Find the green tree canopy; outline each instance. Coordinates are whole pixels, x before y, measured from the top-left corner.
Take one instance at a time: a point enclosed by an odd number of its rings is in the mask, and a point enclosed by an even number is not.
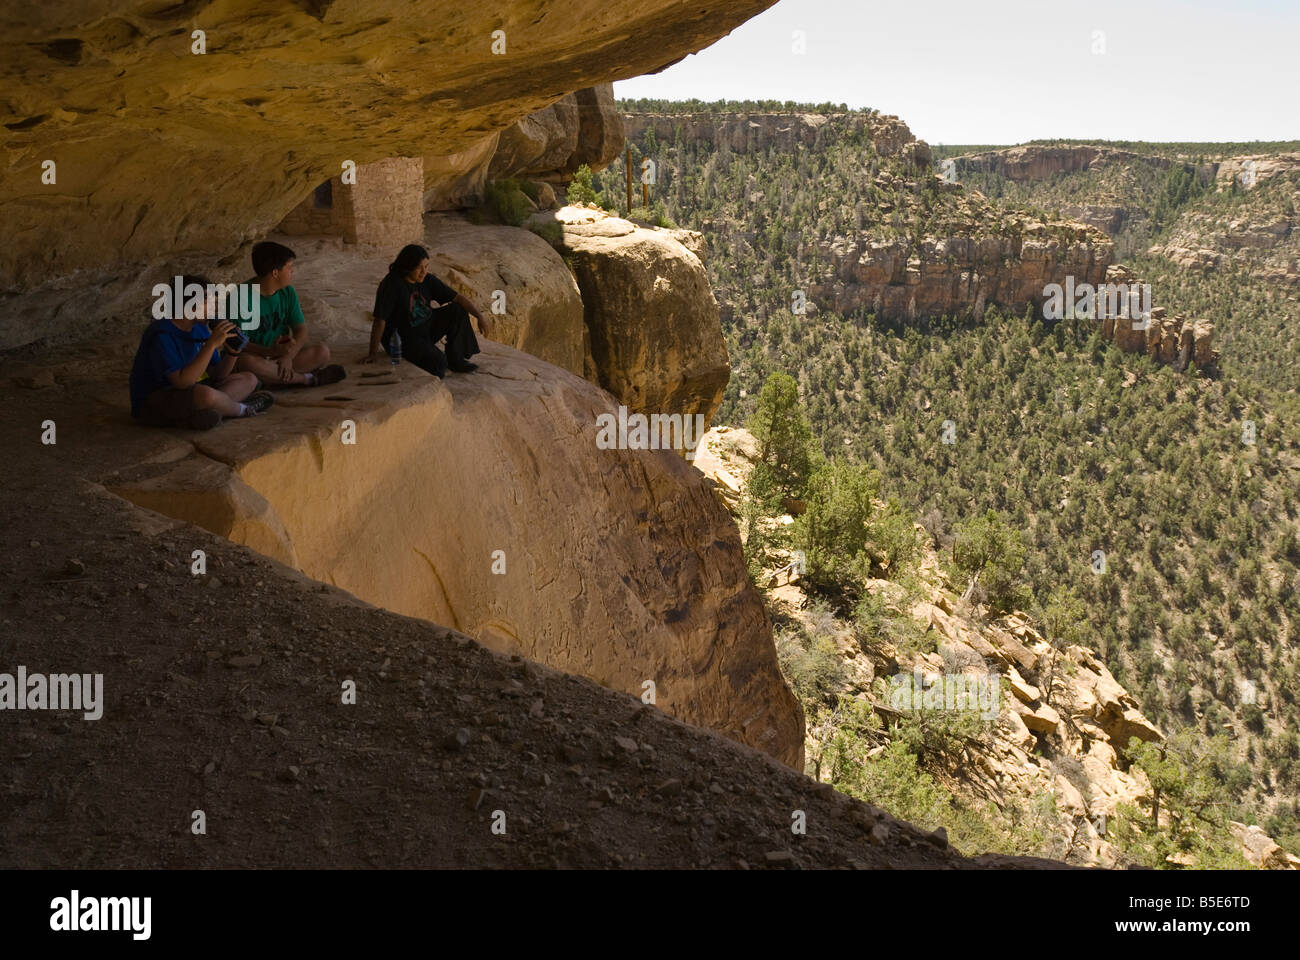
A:
[[[977,579],[992,606],[1007,609],[1024,600],[1026,592],[1020,578],[1026,557],[1026,551],[1019,531],[1013,528],[994,511],[990,509],[983,514],[956,526],[952,554],[954,564],[959,572],[969,578],[972,585]]]
[[[806,511],[797,521],[796,540],[805,551],[809,576],[816,582],[828,578],[841,588],[866,568],[865,552],[873,499],[879,492],[879,475],[870,468],[837,458],[828,461],[820,459],[807,485]]]
[[[745,425],[759,443],[760,453],[749,481],[756,498],[767,499],[780,496],[802,497],[811,471],[812,431],[800,405],[797,382],[787,374],[778,372],[771,375],[763,386],[756,409]]]

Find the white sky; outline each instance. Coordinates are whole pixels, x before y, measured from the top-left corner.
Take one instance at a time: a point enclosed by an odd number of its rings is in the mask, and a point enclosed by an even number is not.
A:
[[[882,3],[875,0],[783,0],[705,50],[658,74],[615,83],[616,97],[767,99],[844,103],[899,115],[917,136],[932,143],[1014,143],[1049,137],[1167,141],[1300,140],[1300,0],[930,0]],[[792,52],[795,30],[804,31],[806,54]],[[1095,30],[1104,32],[1104,53],[1093,53]]]

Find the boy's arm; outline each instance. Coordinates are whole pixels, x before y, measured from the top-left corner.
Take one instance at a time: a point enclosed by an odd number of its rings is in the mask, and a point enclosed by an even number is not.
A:
[[[288,349],[288,356],[291,360],[306,344],[308,334],[306,321],[304,321],[291,328],[291,339],[287,345]]]
[[[178,369],[165,371],[168,381],[179,390],[195,385],[211,363],[213,354],[234,329],[234,325],[228,321],[220,321],[196,356],[186,365]]]
[[[293,327],[287,339],[281,338],[283,342],[278,343],[271,356],[274,360],[281,375],[286,381],[292,377],[294,372],[293,366],[296,356],[306,344],[307,336],[307,324],[303,322]]]
[[[290,286],[285,289],[290,297],[287,318],[290,330],[290,336],[288,341],[280,345],[277,352],[271,355],[277,358],[283,358],[289,367],[289,373],[292,373],[291,365],[294,358],[306,344],[307,338],[307,325],[295,290]]]
[[[228,352],[222,356],[217,364],[213,368],[212,373],[213,379],[220,381],[231,375],[238,358],[236,354]]]

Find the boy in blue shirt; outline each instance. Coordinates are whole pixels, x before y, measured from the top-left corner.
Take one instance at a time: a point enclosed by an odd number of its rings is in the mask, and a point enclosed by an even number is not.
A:
[[[234,323],[221,320],[210,330],[205,320],[214,310],[215,302],[208,302],[198,318],[186,318],[180,304],[173,305],[173,317],[154,320],[142,335],[130,376],[131,415],[147,425],[210,429],[226,418],[253,416],[266,411],[274,401],[269,393],[257,390],[258,378],[251,373],[234,373],[237,352],[221,349],[228,338],[237,331]],[[183,289],[197,283],[207,289],[209,283],[205,277],[182,277]]]

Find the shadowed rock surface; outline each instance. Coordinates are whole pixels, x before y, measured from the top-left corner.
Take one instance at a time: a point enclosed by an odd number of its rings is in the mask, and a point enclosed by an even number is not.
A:
[[[755,746],[797,768],[802,766],[802,717],[777,668],[767,615],[746,574],[736,528],[703,479],[671,451],[598,450],[596,416],[614,409],[609,396],[585,381],[506,347],[485,343],[478,374],[438,381],[409,364],[366,378],[366,367],[353,367],[348,381],[326,390],[283,392],[271,416],[188,437],[194,453],[168,464],[145,463],[105,481],[114,492],[159,512],[189,520],[393,611],[449,625],[502,652],[519,653],[639,697],[644,681],[653,681],[662,709]],[[355,424],[355,445],[343,442],[348,421]]]
[[[105,715],[92,723],[62,712],[7,713],[0,745],[0,794],[5,797],[6,829],[0,833],[0,867],[530,867],[899,868],[1058,867],[1056,863],[1026,858],[963,859],[936,837],[823,787],[755,750],[676,720],[636,698],[535,663],[491,653],[456,631],[386,612],[195,526],[131,505],[90,479],[153,465],[162,475],[197,457],[193,432],[147,430],[128,424],[120,379],[131,343],[0,360],[0,400],[9,412],[0,427],[9,458],[0,546],[0,615],[9,663],[47,672],[71,670],[104,673]],[[235,447],[328,407],[275,410],[262,420],[222,424],[205,442]],[[487,373],[481,387],[441,386],[452,408],[504,382]],[[496,347],[484,363],[518,369],[538,362]],[[791,835],[791,811],[807,812],[808,836]],[[207,815],[207,836],[189,832],[195,809]],[[45,420],[57,423],[57,444],[38,441]],[[341,703],[343,681],[356,682],[357,704]],[[508,817],[505,837],[490,832],[497,809]],[[193,575],[194,550],[205,551],[206,574]],[[349,380],[317,394],[355,386]]]

